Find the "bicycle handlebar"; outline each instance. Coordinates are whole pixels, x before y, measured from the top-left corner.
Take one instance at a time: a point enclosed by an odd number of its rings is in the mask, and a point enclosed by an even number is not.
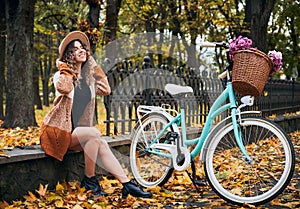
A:
[[[224,71],[224,72],[218,75],[218,77],[219,79],[223,79],[227,77],[227,71]]]
[[[216,48],[218,47],[227,49],[229,48],[227,44],[226,46],[226,43],[222,42],[205,42],[203,41],[200,45],[200,47],[212,48]],[[221,79],[225,79],[227,76],[227,71],[226,69],[223,73],[219,74],[218,78]],[[227,58],[229,57],[227,53]]]
[[[221,47],[225,48],[227,49],[228,47],[225,43],[221,42],[202,42],[200,45],[200,47],[212,48]]]

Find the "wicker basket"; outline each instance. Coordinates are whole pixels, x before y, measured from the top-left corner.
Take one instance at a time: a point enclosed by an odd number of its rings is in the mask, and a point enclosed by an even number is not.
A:
[[[260,96],[273,66],[273,62],[267,55],[260,51],[255,49],[251,49],[247,50],[240,50],[235,52],[233,60],[232,81],[233,87],[235,91],[242,95],[251,95],[256,97]]]

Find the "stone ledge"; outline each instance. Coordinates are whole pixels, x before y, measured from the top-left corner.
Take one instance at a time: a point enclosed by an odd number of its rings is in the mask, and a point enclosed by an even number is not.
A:
[[[9,157],[0,157],[0,165],[3,164],[18,162],[29,160],[38,159],[48,157],[45,153],[41,148],[39,144],[34,146],[29,146],[22,148],[15,148],[11,150],[2,150],[9,155],[7,156]],[[121,146],[123,145],[127,145],[131,143],[131,140],[129,139],[129,135],[124,135],[120,136],[108,137],[103,137],[108,143],[111,147]],[[68,154],[72,153],[76,153],[76,151],[68,151]]]
[[[68,151],[62,162],[46,155],[39,145],[21,148],[15,148],[11,150],[4,150],[8,155],[8,157],[0,157],[0,200],[10,201],[18,199],[23,199],[24,195],[28,194],[28,191],[33,191],[39,187],[39,184],[48,185],[50,189],[54,189],[56,184],[59,182],[76,181],[80,181],[84,174],[84,157],[83,152],[75,151]],[[129,135],[122,135],[124,136],[110,137],[104,137],[110,146],[119,151],[116,154],[123,152],[128,152],[128,146],[130,143]],[[105,170],[97,166],[96,170],[97,176],[110,175]]]
[[[8,157],[0,157],[0,165],[5,164],[19,162],[23,161],[39,159],[48,157],[45,153],[41,148],[39,144],[34,146],[29,146],[22,148],[15,148],[11,150],[1,150],[8,154]],[[130,136],[128,133],[127,135],[115,136],[103,136],[102,138],[106,140],[111,147],[119,147],[125,145],[130,145],[131,141]],[[197,128],[188,128],[187,133],[188,137],[194,137],[198,136],[201,131],[201,129]],[[72,153],[76,153],[76,151],[68,151],[67,155],[68,154]]]
[[[72,181],[80,181],[84,174],[84,157],[83,152],[69,151],[62,162],[46,155],[39,145],[30,147],[26,147],[22,149],[18,148],[14,148],[13,150],[5,150],[9,157],[0,157],[0,200],[10,201],[18,199],[23,199],[24,195],[28,194],[28,191],[33,191],[39,187],[39,184],[48,185],[50,189],[54,189],[57,182]],[[131,142],[130,135],[121,135],[123,136],[103,137],[113,149],[112,150],[118,159],[122,159],[122,163],[127,167],[129,166],[129,158],[127,157],[129,152],[129,146]],[[198,128],[189,129],[188,134],[189,137],[195,137],[202,131]],[[96,169],[97,176],[106,175],[111,175],[99,166]]]

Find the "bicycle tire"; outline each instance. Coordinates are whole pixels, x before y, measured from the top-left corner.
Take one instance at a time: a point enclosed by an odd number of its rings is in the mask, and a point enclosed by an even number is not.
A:
[[[243,155],[237,146],[235,140],[232,123],[226,123],[220,124],[216,127],[214,136],[205,148],[206,150],[204,164],[205,172],[209,183],[213,190],[223,199],[233,204],[242,205],[245,203],[256,205],[260,205],[268,202],[272,200],[282,193],[289,183],[293,175],[295,164],[295,155],[292,143],[290,139],[280,126],[264,118],[248,117],[242,119],[242,123],[240,127],[242,139],[247,152],[253,161],[249,164],[244,160]]]
[[[172,160],[171,158],[158,155],[149,152],[149,147],[146,145],[150,143],[168,122],[169,124],[169,119],[162,114],[154,112],[146,115],[141,119],[141,124],[137,123],[133,130],[132,135],[132,140],[130,148],[130,160],[131,170],[134,177],[139,184],[144,187],[161,186],[167,182],[171,176],[174,170]],[[163,137],[158,141],[161,143],[172,143]],[[171,126],[167,131],[173,132],[174,128]]]

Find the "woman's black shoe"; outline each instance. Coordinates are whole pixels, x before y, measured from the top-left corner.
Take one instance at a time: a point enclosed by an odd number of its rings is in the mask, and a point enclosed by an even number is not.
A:
[[[137,197],[150,198],[152,197],[152,193],[148,192],[144,192],[137,184],[133,182],[133,180],[128,181],[130,182],[123,183],[122,194],[122,198],[125,199],[127,198],[128,194],[133,195],[131,196]]]
[[[86,176],[85,175],[81,183],[81,187],[85,187],[86,190],[92,190],[93,194],[97,195],[106,196],[107,196],[107,193],[103,191],[102,190],[96,177],[97,176],[94,176],[90,178],[89,178]]]

